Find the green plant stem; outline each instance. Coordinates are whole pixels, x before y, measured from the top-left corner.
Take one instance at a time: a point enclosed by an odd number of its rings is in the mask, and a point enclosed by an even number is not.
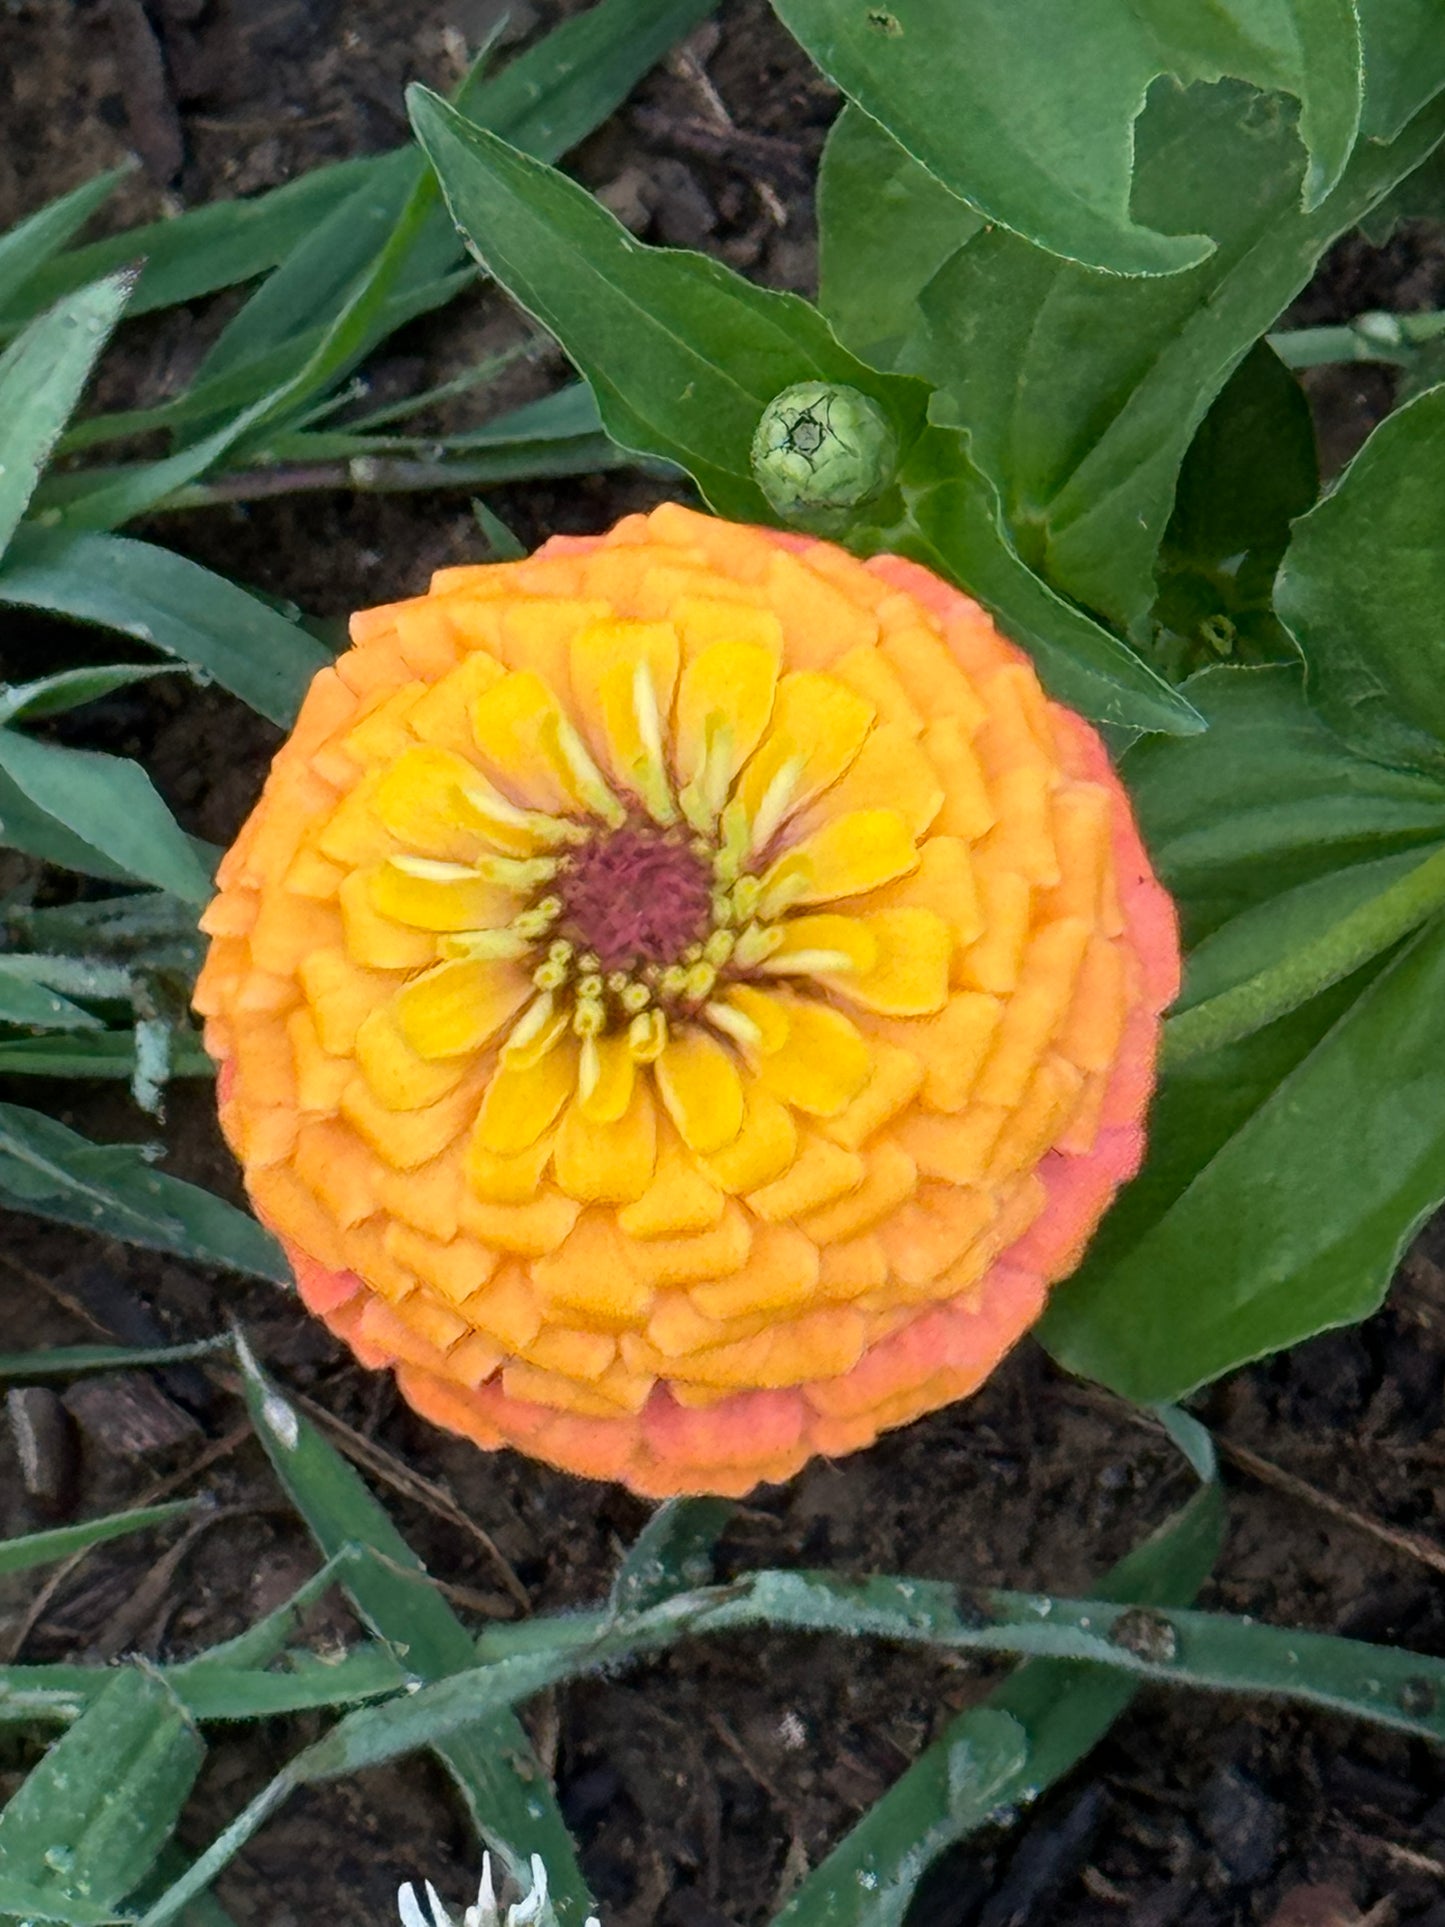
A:
[[[1344,917],[1315,942],[1302,946],[1270,968],[1167,1020],[1162,1063],[1170,1070],[1202,1054],[1246,1037],[1303,1005],[1409,934],[1445,905],[1445,849],[1441,849],[1366,904]]]
[[[1371,310],[1345,324],[1279,331],[1268,336],[1271,347],[1290,368],[1301,370],[1321,365],[1346,362],[1382,362],[1408,365],[1416,349],[1445,335],[1445,311],[1399,314]]]

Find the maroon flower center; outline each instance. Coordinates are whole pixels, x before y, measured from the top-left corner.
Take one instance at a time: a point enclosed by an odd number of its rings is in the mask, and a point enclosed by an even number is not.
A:
[[[634,821],[598,836],[574,850],[552,887],[564,906],[555,931],[582,950],[594,953],[603,972],[676,964],[687,949],[706,940],[711,926],[711,869],[691,846],[689,833],[663,829],[647,822]]]

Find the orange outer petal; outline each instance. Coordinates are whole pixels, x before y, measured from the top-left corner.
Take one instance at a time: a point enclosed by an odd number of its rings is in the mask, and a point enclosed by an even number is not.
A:
[[[635,1418],[580,1417],[507,1396],[498,1378],[471,1389],[401,1361],[397,1383],[418,1412],[489,1449],[511,1443],[562,1469],[622,1482],[652,1498],[708,1491],[742,1497],[758,1483],[788,1478],[812,1456],[857,1450],[885,1430],[976,1389],[1039,1315],[1050,1283],[1073,1268],[1114,1191],[1139,1168],[1163,1011],[1178,992],[1179,936],[1172,902],[1152,874],[1125,794],[1098,736],[1083,719],[1050,704],[1060,761],[1070,774],[1101,785],[1113,799],[1113,844],[1126,941],[1141,964],[1145,996],[1131,1016],[1104,1095],[1099,1133],[1086,1149],[1049,1151],[1035,1169],[1046,1202],[1029,1229],[957,1298],[931,1305],[868,1348],[852,1369],[833,1378],[776,1390],[735,1392],[694,1409],[658,1385]],[[950,648],[970,666],[1028,659],[995,631],[974,603],[926,570],[897,556],[879,556],[863,566],[882,581],[909,594],[941,621]],[[397,1362],[355,1333],[362,1282],[352,1272],[327,1270],[281,1235],[304,1301],[368,1363]],[[764,529],[727,529],[741,547],[749,541],[772,543],[804,559],[816,545],[811,538]],[[552,537],[532,560],[583,557],[610,541],[604,537]],[[669,504],[666,539],[700,518]],[[233,1066],[224,1062],[218,1082],[223,1107],[231,1097]],[[611,539],[635,542],[640,518],[628,518]],[[719,547],[723,530],[711,524],[712,548]]]

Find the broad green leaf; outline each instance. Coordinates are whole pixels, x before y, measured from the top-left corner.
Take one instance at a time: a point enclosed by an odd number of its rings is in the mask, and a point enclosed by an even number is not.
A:
[[[1436,0],[1356,0],[1364,55],[1365,89],[1361,133],[1374,140],[1391,141],[1414,114],[1445,86],[1445,41]]]
[[[62,300],[56,307],[35,321],[0,355],[0,556],[4,552],[29,502],[42,471],[125,304],[132,278],[120,273]]]
[[[910,494],[910,522],[888,542],[962,585],[991,611],[1005,631],[1029,652],[1052,695],[1097,720],[1134,728],[1189,734],[1203,727],[1193,707],[1130,648],[1055,593],[1023,563],[1002,526],[996,491],[973,465],[959,437],[946,464],[954,477]]]
[[[1171,1016],[1166,1027],[1164,1063],[1169,1068],[1257,1031],[1350,976],[1445,909],[1445,850],[1442,846],[1423,858],[1415,854],[1380,859],[1320,878],[1236,918],[1213,935],[1191,961],[1191,981],[1186,1008]]]
[[[475,1665],[474,1641],[439,1593],[424,1584],[424,1568],[356,1472],[268,1382],[244,1345],[240,1353],[247,1403],[256,1431],[277,1475],[326,1557],[333,1558],[346,1546],[369,1548],[378,1558],[347,1563],[341,1581],[365,1623],[391,1646],[414,1679],[435,1680]],[[437,1749],[461,1789],[478,1830],[514,1875],[525,1876],[531,1852],[542,1853],[563,1927],[579,1927],[590,1905],[567,1829],[523,1729],[510,1713],[500,1708],[456,1730]]]
[[[1210,251],[1209,233],[1186,215],[1161,218],[1131,199],[1134,125],[1152,83],[1161,76],[1211,81],[1227,76],[1297,95],[1311,163],[1304,183],[1304,206],[1313,209],[1338,182],[1355,141],[1361,108],[1360,32],[1351,0],[1220,0],[1203,10],[1192,0],[1035,0],[1025,24],[1008,0],[893,0],[866,8],[855,0],[773,0],[779,15],[829,77],[945,185],[985,215],[1056,255],[1121,274],[1166,275],[1199,263]]]
[[[1087,1663],[1034,1659],[1017,1669],[984,1703],[957,1716],[810,1874],[775,1918],[773,1927],[877,1927],[902,1920],[925,1868],[947,1847],[996,1822],[998,1809],[1035,1799],[1079,1762],[1133,1700],[1138,1687],[1124,1675]],[[1223,1540],[1223,1505],[1218,1485],[1212,1484],[1104,1576],[1095,1590],[1101,1598],[1145,1606],[1189,1605],[1217,1560]],[[963,1768],[972,1764],[978,1719],[1006,1715],[1021,1729],[1027,1745],[1015,1771],[987,1793]]]
[[[1126,281],[1055,260],[1000,230],[978,235],[948,263],[922,297],[932,341],[918,344],[925,372],[948,387],[953,419],[970,431],[978,465],[998,483],[1020,553],[1059,589],[1144,643],[1155,596],[1155,569],[1181,466],[1201,420],[1233,370],[1308,279],[1321,253],[1434,148],[1445,129],[1445,98],[1432,103],[1390,146],[1362,143],[1339,185],[1311,214],[1298,207],[1300,152],[1282,104],[1232,85],[1156,89],[1139,129],[1136,205],[1175,212],[1214,234],[1218,248],[1202,266],[1164,280]]]
[[[1041,1333],[1060,1362],[1140,1400],[1178,1397],[1227,1370],[1376,1309],[1409,1238],[1445,1195],[1445,1089],[1434,1070],[1445,1047],[1445,921],[1438,919],[1382,971],[1346,983],[1241,1043],[1192,1060],[1167,1078],[1151,1129],[1163,1161],[1136,1180],[1082,1271],[1056,1292]]]
[[[247,1214],[203,1189],[156,1171],[147,1155],[135,1145],[97,1145],[40,1112],[0,1102],[0,1201],[11,1207],[149,1248],[172,1252],[202,1264],[232,1269],[280,1284],[290,1284],[290,1271],[276,1241]]]
[[[921,383],[876,373],[842,349],[817,311],[798,297],[758,289],[707,256],[643,247],[585,190],[462,117],[433,93],[414,87],[408,97],[418,137],[437,171],[454,218],[483,264],[519,302],[557,337],[594,389],[606,431],[624,447],[676,462],[692,475],[719,513],[758,522],[774,519],[750,472],[750,446],[762,410],[783,388],[808,377],[847,383],[876,399],[894,421],[905,447],[922,427],[927,392]]]
[[[1214,669],[1192,679],[1186,691],[1209,725],[1208,733],[1188,742],[1143,742],[1128,754],[1124,767],[1154,863],[1178,903],[1190,947],[1245,910],[1272,901],[1298,885],[1397,852],[1426,850],[1445,840],[1445,787],[1428,776],[1375,764],[1352,753],[1308,708],[1298,669],[1280,665],[1248,670]]]
[[[147,1874],[176,1825],[204,1760],[205,1746],[178,1698],[153,1670],[133,1665],[119,1670],[76,1723],[57,1740],[0,1813],[0,1911],[32,1918],[84,1924],[104,1921]]]
[[[126,759],[42,742],[13,729],[0,727],[0,770],[32,805],[136,881],[151,884],[199,905],[209,900],[212,886],[206,870],[139,765]]]
[[[194,1509],[192,1501],[179,1501],[108,1516],[0,1541],[0,1575],[6,1575],[69,1558],[96,1545],[168,1522]],[[0,1838],[4,1823],[0,1822]]]
[[[0,763],[0,848],[9,848],[64,869],[114,882],[129,881],[128,873],[78,837],[72,835],[46,811],[37,807],[7,775]]]
[[[1445,786],[1357,758],[1306,709],[1297,671],[1285,668],[1210,671],[1188,687],[1212,727],[1192,742],[1144,742],[1124,760],[1146,840],[1194,941],[1182,1016],[1170,1021],[1183,1041],[1161,1080],[1144,1168],[1104,1221],[1080,1272],[1055,1293],[1041,1333],[1062,1362],[1143,1400],[1174,1397],[1229,1368],[1374,1308],[1413,1226],[1445,1190],[1445,1094],[1428,1069],[1445,1023],[1445,920],[1439,913],[1401,950],[1398,940],[1429,911],[1445,838]],[[1241,1040],[1190,1053],[1189,1032],[1212,1024]],[[1248,986],[1249,1012],[1224,1000]],[[1270,1011],[1286,1013],[1242,1035]]]
[[[845,346],[877,365],[891,367],[915,323],[917,298],[937,270],[981,226],[981,217],[910,156],[877,121],[849,102],[832,126],[823,154],[818,181],[820,276],[819,305]]]
[[[313,675],[331,660],[327,651],[273,607],[195,563],[158,546],[108,534],[26,529],[19,534],[0,573],[0,603],[27,607],[106,627],[145,643],[207,674],[274,723],[290,725]]]
[[[110,196],[131,168],[121,167],[103,173],[49,203],[0,236],[0,311],[10,310],[16,301],[29,295],[31,281]],[[83,279],[97,282],[109,269],[97,269]]]
[[[1312,507],[1318,492],[1318,468],[1311,411],[1299,383],[1268,346],[1259,342],[1238,367],[1201,423],[1181,468],[1173,510],[1160,553],[1160,594],[1152,618],[1156,633],[1151,654],[1178,679],[1221,658],[1244,663],[1294,658],[1294,651],[1271,609],[1274,576],[1289,539],[1291,521]]]
[[[1276,608],[1306,658],[1308,692],[1316,710],[1337,733],[1365,755],[1445,775],[1445,545],[1441,541],[1440,503],[1445,499],[1445,385],[1427,391],[1379,425],[1329,496],[1297,524],[1276,585]]]

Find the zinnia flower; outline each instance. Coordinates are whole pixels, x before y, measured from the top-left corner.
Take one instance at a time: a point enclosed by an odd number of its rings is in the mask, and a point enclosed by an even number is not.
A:
[[[1097,736],[1045,697],[1028,663],[973,603],[916,565],[663,507],[590,539],[555,538],[528,561],[442,570],[425,596],[354,617],[351,650],[316,678],[203,921],[213,940],[196,996],[220,1070],[221,1117],[258,1213],[286,1245],[303,1299],[371,1366],[391,1365],[411,1405],[444,1427],[649,1494],[746,1491],[972,1391],[1031,1323],[1139,1157],[1161,1012],[1177,988],[1176,928]]]

